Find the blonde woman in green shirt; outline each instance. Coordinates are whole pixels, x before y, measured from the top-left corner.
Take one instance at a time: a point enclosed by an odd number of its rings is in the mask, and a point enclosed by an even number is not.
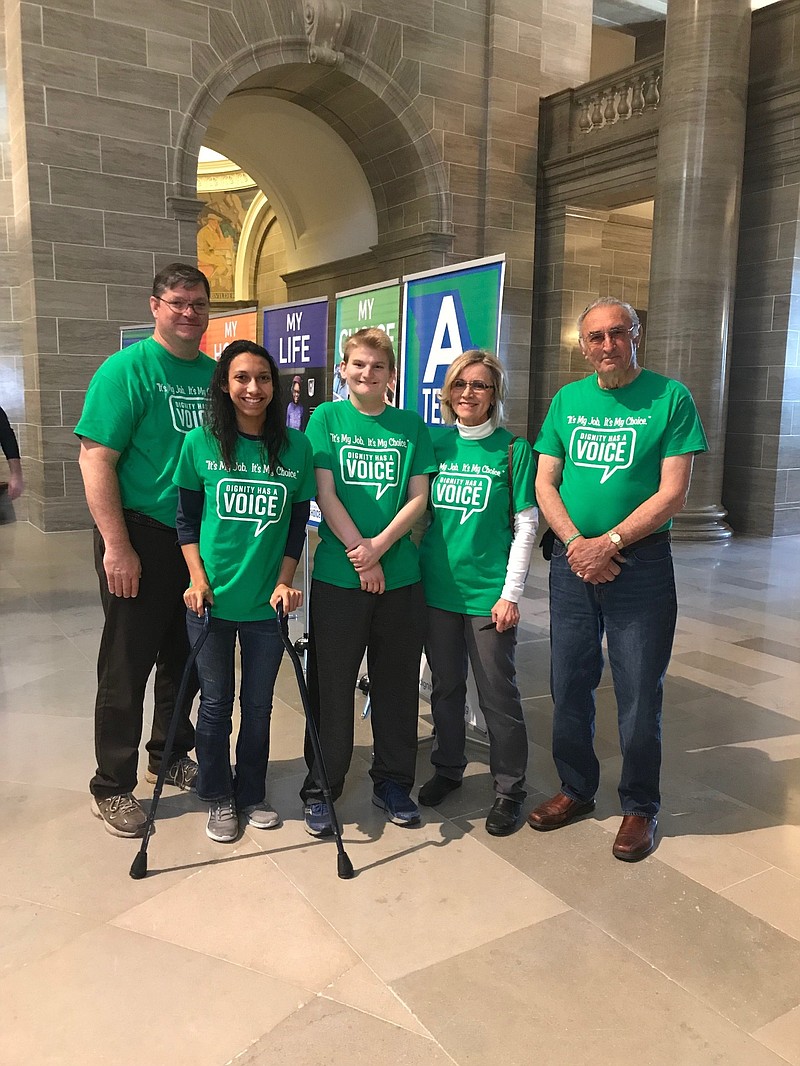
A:
[[[502,365],[492,353],[473,349],[457,357],[448,370],[441,393],[441,407],[446,426],[431,432],[438,469],[431,483],[431,524],[422,542],[420,555],[428,612],[426,650],[432,674],[431,704],[436,734],[431,756],[435,775],[420,789],[419,803],[437,807],[449,793],[460,787],[466,765],[464,720],[468,661],[472,668],[490,739],[490,765],[496,797],[485,826],[491,835],[506,835],[516,829],[526,791],[527,737],[515,672],[515,652],[519,607],[537,524],[534,489],[534,460],[529,442],[512,436],[501,424],[507,387]]]

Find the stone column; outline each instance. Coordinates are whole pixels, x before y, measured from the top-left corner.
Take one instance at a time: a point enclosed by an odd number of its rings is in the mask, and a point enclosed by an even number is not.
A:
[[[730,536],[721,499],[727,406],[728,352],[735,282],[748,81],[751,14],[749,0],[670,0],[666,27],[648,319],[647,366],[682,381],[693,391],[708,437],[711,452],[697,460],[687,508],[675,523],[677,537],[712,541]]]

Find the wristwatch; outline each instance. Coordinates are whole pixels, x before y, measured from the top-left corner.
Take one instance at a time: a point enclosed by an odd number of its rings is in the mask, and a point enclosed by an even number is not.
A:
[[[619,533],[615,530],[609,530],[607,534],[615,547],[615,548],[619,549],[623,547],[623,542],[622,538]]]

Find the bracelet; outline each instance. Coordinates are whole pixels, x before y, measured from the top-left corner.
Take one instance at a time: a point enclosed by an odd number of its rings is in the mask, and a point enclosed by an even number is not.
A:
[[[568,548],[571,543],[578,538],[584,536],[580,532],[576,532],[576,533],[566,540],[564,543],[565,548]]]

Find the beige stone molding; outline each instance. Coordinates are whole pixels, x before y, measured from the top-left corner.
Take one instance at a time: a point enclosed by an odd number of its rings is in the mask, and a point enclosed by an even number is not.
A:
[[[342,0],[306,0],[303,7],[304,15],[304,28],[309,41],[309,57],[311,62],[337,66],[343,60],[343,54],[339,47],[345,36],[350,18],[350,9]]]

